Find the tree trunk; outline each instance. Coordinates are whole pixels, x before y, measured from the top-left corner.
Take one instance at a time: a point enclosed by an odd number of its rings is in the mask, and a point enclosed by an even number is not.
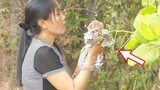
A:
[[[93,20],[95,19],[96,5],[96,0],[89,0],[88,7],[88,14],[87,12],[88,16],[87,14],[88,22],[89,23]],[[86,89],[89,90],[94,90],[94,87],[93,86],[89,84],[88,88]],[[90,80],[93,80],[94,78],[93,72],[90,78]]]
[[[95,19],[96,5],[96,0],[89,0],[88,7],[88,15],[87,16],[89,23],[93,20]]]

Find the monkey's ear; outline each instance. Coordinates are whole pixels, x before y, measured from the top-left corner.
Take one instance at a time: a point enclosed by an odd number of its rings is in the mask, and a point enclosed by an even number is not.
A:
[[[87,30],[91,29],[89,28],[91,27],[87,26]]]
[[[100,26],[103,27],[103,23],[101,22],[100,21]]]

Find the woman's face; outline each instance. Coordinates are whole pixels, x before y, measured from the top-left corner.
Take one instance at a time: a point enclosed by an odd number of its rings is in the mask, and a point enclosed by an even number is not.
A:
[[[55,10],[55,14],[52,13],[48,20],[46,21],[48,21],[47,26],[47,30],[54,35],[61,35],[65,33],[66,27],[65,15],[66,14],[62,13],[62,10],[61,12],[59,8]]]

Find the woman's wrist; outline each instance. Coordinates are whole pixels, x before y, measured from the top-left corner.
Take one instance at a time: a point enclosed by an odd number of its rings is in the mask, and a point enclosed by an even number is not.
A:
[[[95,56],[87,55],[86,60],[84,64],[86,66],[92,66],[95,62],[97,56]]]
[[[83,65],[79,65],[80,70],[92,72],[90,71],[94,71],[94,65],[90,66],[86,66],[82,64]]]
[[[90,56],[88,55],[85,62],[83,63],[85,64],[80,64],[79,66],[80,70],[89,71],[93,71],[94,69],[94,64],[96,57],[92,56]]]

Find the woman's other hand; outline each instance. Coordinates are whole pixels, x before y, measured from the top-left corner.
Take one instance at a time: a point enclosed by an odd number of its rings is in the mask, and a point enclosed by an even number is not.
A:
[[[95,57],[96,58],[98,54],[102,53],[103,49],[103,47],[102,46],[98,44],[99,45],[95,44],[97,45],[92,45],[92,47],[88,48],[88,56],[93,57]]]

